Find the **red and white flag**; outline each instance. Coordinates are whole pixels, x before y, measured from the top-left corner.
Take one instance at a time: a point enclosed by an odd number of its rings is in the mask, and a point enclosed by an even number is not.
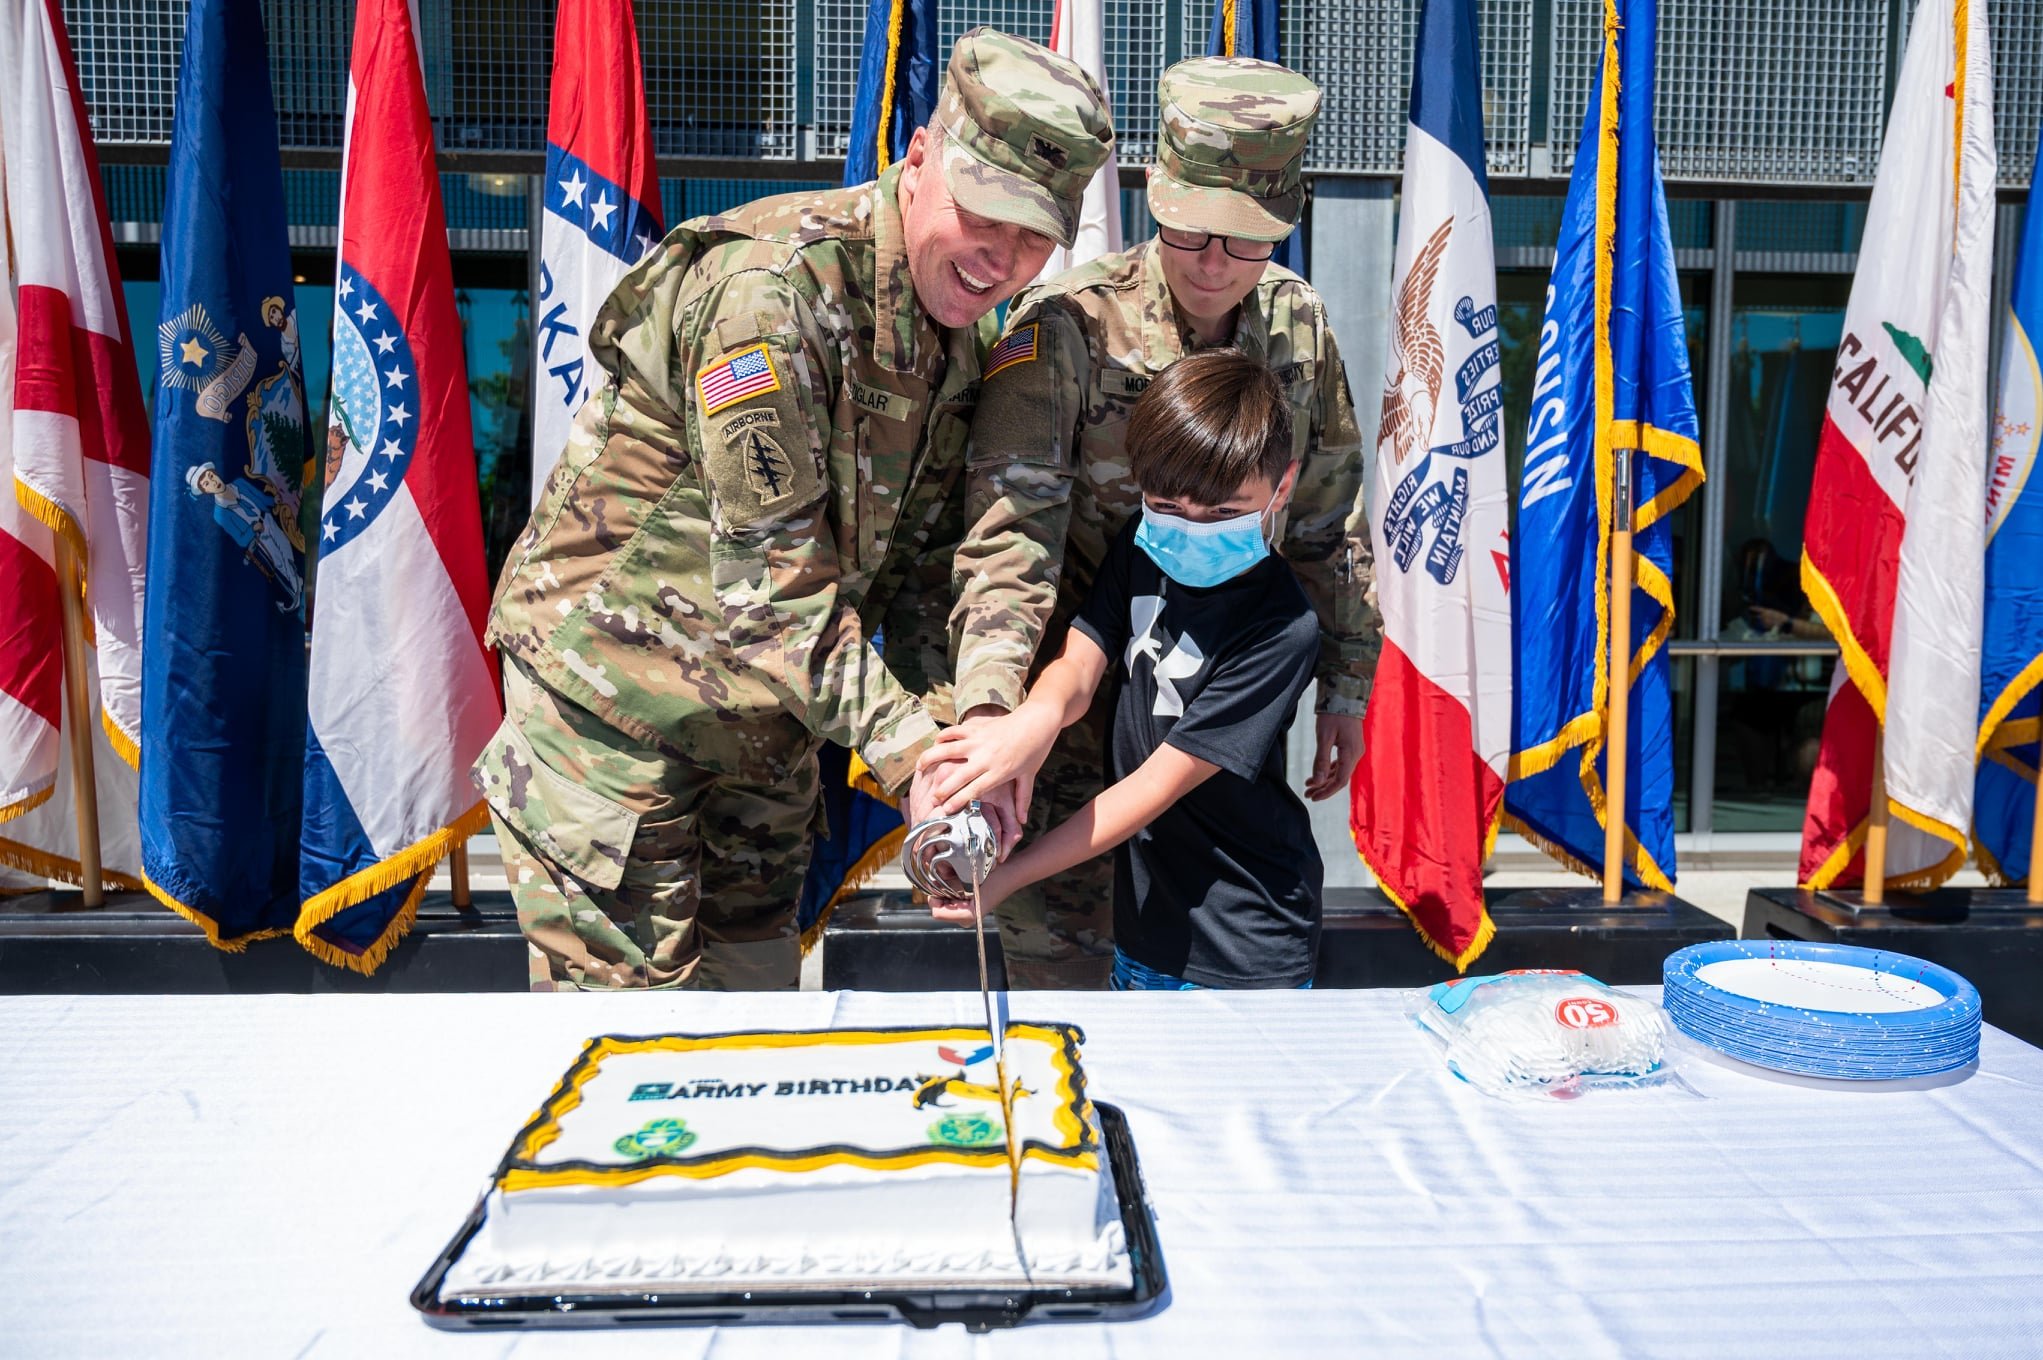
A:
[[[85,570],[89,698],[99,712],[93,723],[104,882],[139,889],[134,767],[138,758],[140,658],[148,494],[149,431],[88,121],[57,0],[0,0],[0,197],[13,258],[0,242],[6,282],[0,300],[0,826],[0,866],[76,882],[80,874],[63,726],[62,630],[54,535],[62,535]]]
[[[359,0],[351,55],[328,440],[312,630],[298,941],[321,959],[371,972],[408,928],[433,866],[460,840],[486,823],[468,771],[499,719],[495,661],[481,641],[488,596],[461,324],[456,310],[441,195],[415,32],[406,0]]]
[[[1055,247],[1037,279],[1044,282],[1069,269],[1122,249],[1122,235],[1118,159],[1110,156],[1090,180],[1083,194],[1078,228],[1071,247]],[[1104,53],[1104,0],[1055,0],[1049,49],[1069,59],[1091,76],[1111,107],[1111,95]]]
[[[1974,784],[1982,621],[1988,350],[1996,165],[1992,120],[1992,71],[1985,6],[1923,0],[1915,12],[1887,128],[1821,433],[1805,530],[1802,577],[1808,598],[1841,646],[1803,832],[1800,879],[1815,888],[1861,882],[1876,742],[1884,727],[1884,768],[1892,825],[1885,872],[1896,886],[1934,886],[1964,863]]]
[[[1351,827],[1358,850],[1385,893],[1404,910],[1431,949],[1461,969],[1483,951],[1494,932],[1484,904],[1481,867],[1497,828],[1511,745],[1512,663],[1507,496],[1496,282],[1485,165],[1473,0],[1427,0],[1420,22],[1392,290],[1393,310],[1369,503],[1383,644],[1365,720],[1364,753],[1351,786]]]
[[[536,506],[566,443],[574,415],[597,382],[588,351],[588,328],[601,304],[623,276],[663,237],[661,203],[632,4],[627,0],[560,0],[556,13],[535,333],[532,499]]]

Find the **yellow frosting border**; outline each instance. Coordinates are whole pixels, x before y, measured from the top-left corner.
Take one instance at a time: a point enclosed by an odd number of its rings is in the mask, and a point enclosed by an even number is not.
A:
[[[513,1144],[498,1172],[497,1183],[505,1191],[572,1185],[623,1186],[669,1175],[701,1180],[752,1168],[803,1172],[831,1166],[853,1166],[876,1170],[902,1170],[933,1164],[996,1167],[1011,1164],[1006,1146],[989,1149],[922,1147],[889,1154],[842,1148],[787,1150],[741,1148],[697,1158],[658,1157],[622,1166],[576,1161],[541,1167],[533,1159],[560,1136],[562,1118],[581,1104],[583,1089],[609,1057],[647,1053],[971,1040],[987,1034],[980,1026],[888,1029],[736,1032],[716,1035],[601,1036],[593,1037]],[[1006,1036],[1049,1042],[1059,1104],[1052,1121],[1064,1144],[1055,1148],[1032,1139],[1024,1144],[1022,1158],[1094,1170],[1099,1164],[1091,1107],[1077,1068],[1078,1030],[1068,1025],[1015,1022],[1006,1027]]]

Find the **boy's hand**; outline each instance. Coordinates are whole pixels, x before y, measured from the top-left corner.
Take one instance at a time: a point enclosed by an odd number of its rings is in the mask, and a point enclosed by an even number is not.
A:
[[[1313,801],[1324,800],[1347,788],[1362,751],[1362,719],[1356,716],[1329,714],[1319,714],[1316,719],[1316,755],[1312,771],[1305,785],[1306,796]]]
[[[1017,827],[1027,817],[1035,773],[1045,760],[1059,729],[1054,719],[1025,707],[1007,716],[963,724],[938,732],[935,744],[920,758],[917,779],[929,779],[929,792],[943,813],[955,812],[975,798],[986,800],[995,796],[1001,785],[1015,784],[1011,807]]]

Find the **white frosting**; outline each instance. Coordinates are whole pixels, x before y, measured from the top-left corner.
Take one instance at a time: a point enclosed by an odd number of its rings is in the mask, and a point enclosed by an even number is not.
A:
[[[560,1290],[633,1292],[680,1284],[817,1288],[955,1285],[1127,1286],[1131,1272],[1111,1178],[1075,1058],[1075,1042],[1060,1028],[1016,1025],[1004,1045],[1014,1124],[1025,1150],[1017,1177],[1009,1159],[993,1063],[968,1029],[597,1040],[521,1138],[489,1191],[483,1224],[442,1285],[449,1297]]]

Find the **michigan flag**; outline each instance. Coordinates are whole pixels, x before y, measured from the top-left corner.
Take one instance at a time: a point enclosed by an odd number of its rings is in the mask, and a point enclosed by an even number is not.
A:
[[[2015,268],[2002,350],[1998,409],[1991,437],[1986,490],[1981,717],[1978,736],[1980,762],[1975,789],[1974,841],[1981,869],[1995,882],[2024,883],[2032,870],[2034,812],[2039,768],[2039,720],[2043,720],[2043,479],[2037,476],[2039,442],[2043,442],[2043,370],[2035,346],[2043,336],[2043,211],[2027,211]]]
[[[351,61],[334,320],[332,389],[319,534],[318,597],[313,618],[297,939],[318,958],[371,972],[408,928],[433,866],[455,843],[487,824],[467,771],[500,719],[494,660],[481,641],[488,596],[462,343],[419,54],[407,0],[362,0],[357,7]]]
[[[1279,23],[1281,0],[1216,0],[1209,22],[1207,55],[1248,58],[1280,65],[1284,63],[1280,40]],[[1301,274],[1306,271],[1302,231],[1295,229],[1276,248],[1273,258],[1276,263]]]
[[[945,57],[939,49],[938,0],[870,0],[865,23],[843,179],[848,187],[868,182],[904,155],[914,130],[927,124],[935,109]]]
[[[1603,0],[1603,49],[1573,170],[1545,305],[1512,554],[1512,634],[1515,642],[1512,780],[1504,799],[1509,822],[1562,862],[1591,875],[1602,861],[1606,815],[1623,817],[1625,882],[1669,890],[1675,873],[1672,805],[1674,725],[1665,642],[1674,620],[1670,515],[1703,479],[1684,323],[1651,122],[1656,20],[1653,0]],[[1620,459],[1629,462],[1634,509],[1633,591],[1628,675],[1609,674],[1612,529]],[[1616,815],[1606,806],[1607,713],[1612,683],[1629,685],[1630,730],[1625,807]]]
[[[1915,12],[1888,122],[1820,435],[1804,535],[1802,586],[1841,649],[1805,817],[1799,878],[1813,889],[1860,882],[1876,750],[1881,752],[1892,829],[1884,872],[1895,886],[1934,886],[1962,866],[1971,824],[1980,708],[1988,348],[1996,162],[1992,125],[1992,71],[1984,6],[1951,0],[1923,0]]]
[[[0,608],[0,870],[76,882],[82,877],[63,723],[83,721],[94,745],[102,885],[140,889],[135,790],[141,726],[140,678],[149,477],[148,423],[87,115],[58,0],[9,0],[0,6],[0,238],[7,304],[0,319]],[[59,536],[84,574],[87,713],[63,712],[63,596],[57,569]]]
[[[1358,851],[1387,895],[1406,912],[1430,947],[1461,970],[1487,946],[1494,929],[1485,911],[1481,868],[1498,823],[1510,747],[1511,669],[1507,497],[1496,283],[1488,199],[1475,0],[1427,0],[1419,20],[1392,296],[1394,309],[1370,495],[1383,646],[1364,726],[1364,754],[1351,788],[1351,825]]]
[[[658,183],[631,0],[560,0],[556,16],[535,327],[532,499],[536,505],[567,438],[573,415],[593,389],[586,331],[598,307],[619,280],[663,235]]]
[[[301,474],[310,450],[277,137],[259,0],[194,0],[183,42],[162,241],[163,270],[142,685],[141,826],[144,881],[160,902],[199,924],[217,946],[238,950],[250,939],[289,932],[296,920],[305,714],[304,550],[299,519]]]

